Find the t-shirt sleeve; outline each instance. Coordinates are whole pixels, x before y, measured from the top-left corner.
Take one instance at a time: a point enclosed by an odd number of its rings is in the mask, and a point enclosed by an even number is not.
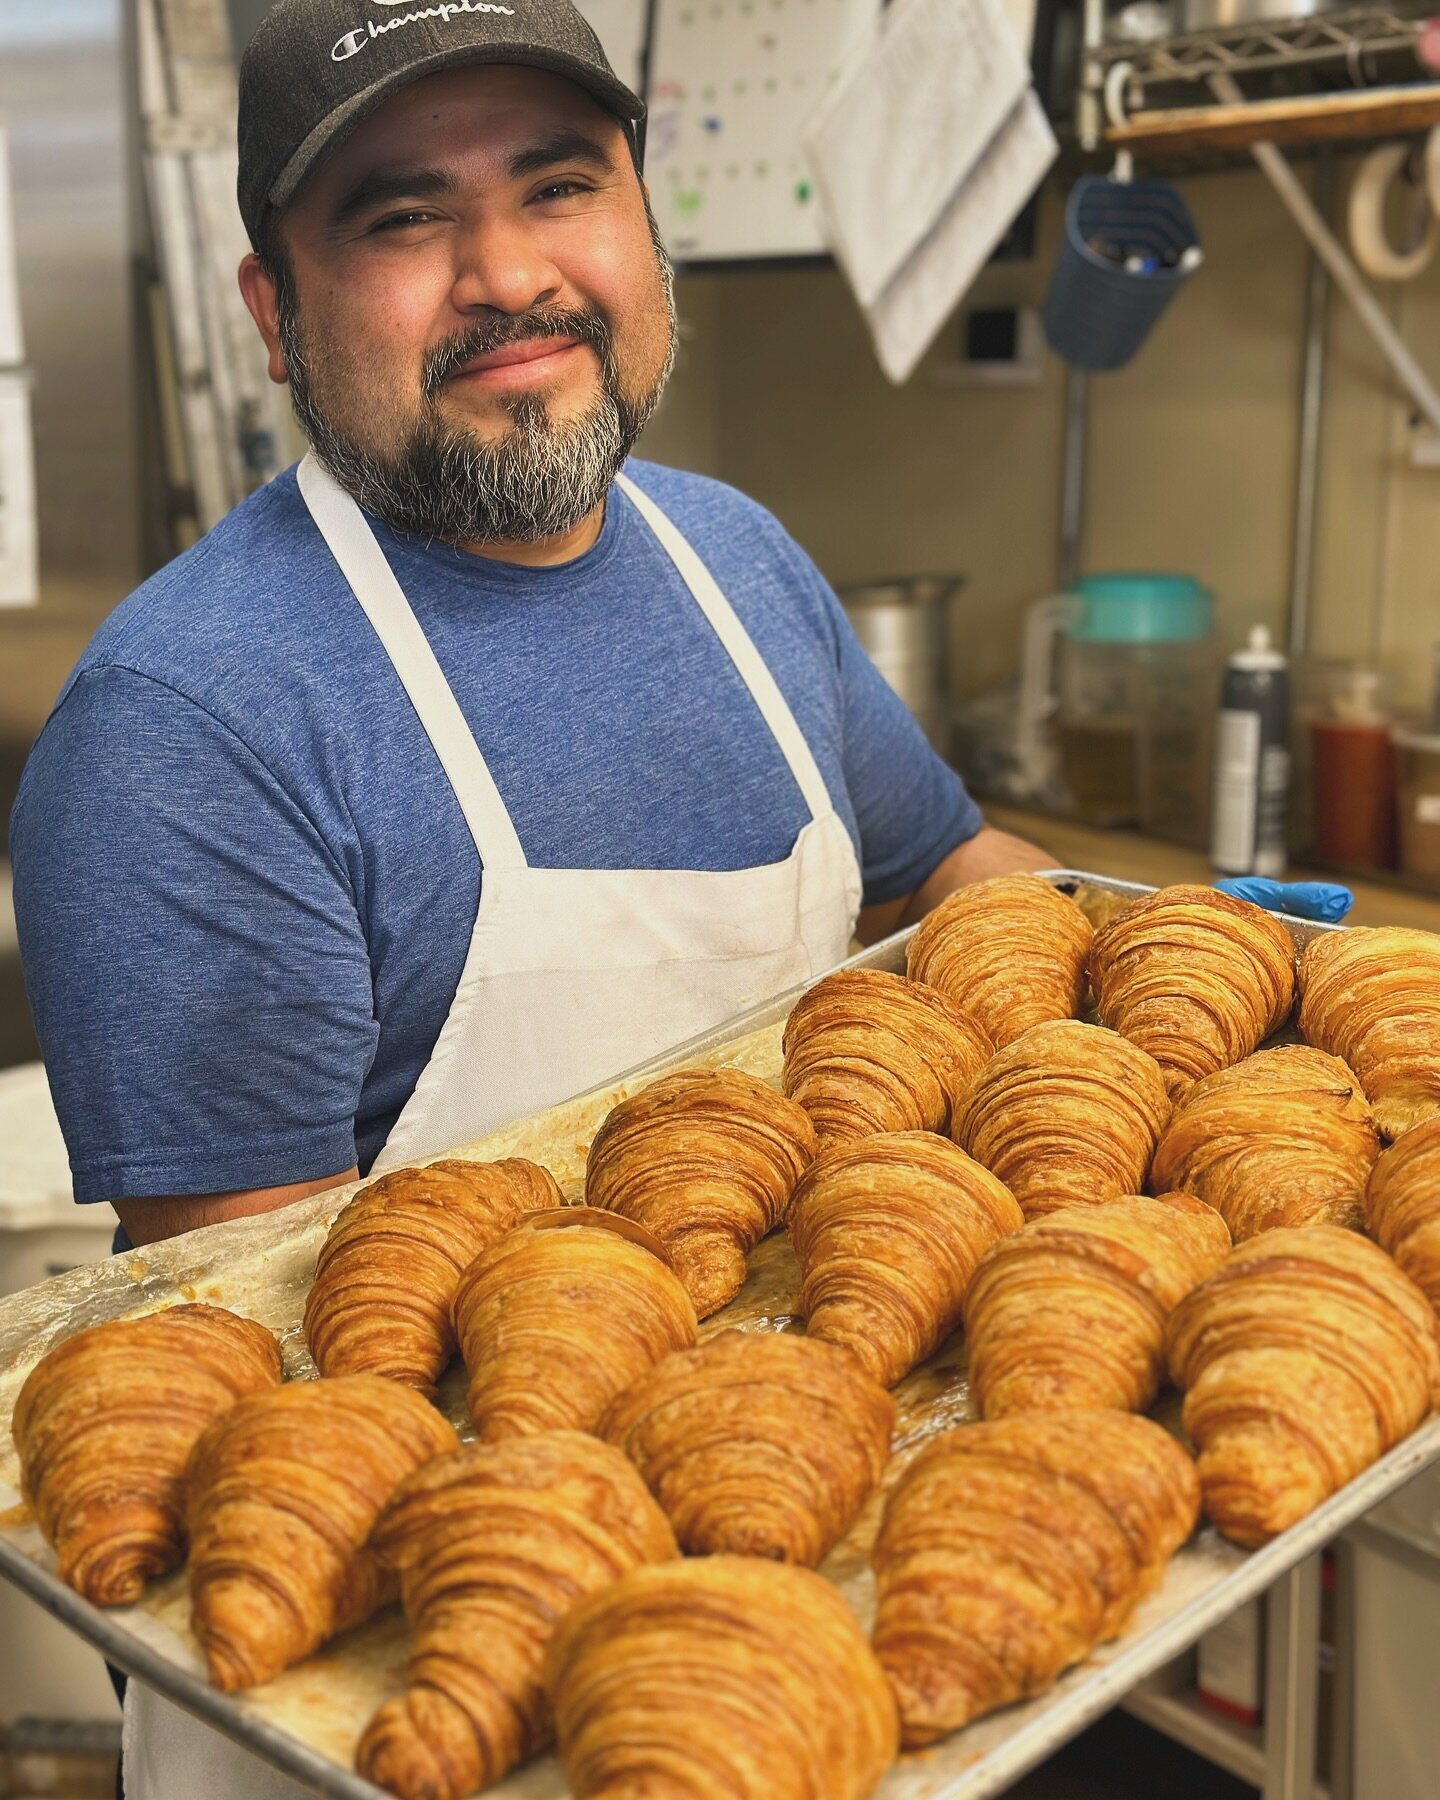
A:
[[[805,580],[822,608],[839,666],[843,728],[842,769],[860,837],[864,905],[877,904],[913,893],[946,856],[980,829],[984,817],[957,773],[935,752],[911,713],[878,671],[859,641],[836,595],[803,551],[791,545]]]
[[[25,771],[11,829],[16,909],[28,995],[70,1159],[77,1201],[217,1192],[320,1178],[353,1163],[355,1107],[377,1040],[366,942],[345,866],[266,766],[233,732],[190,699],[141,673],[107,666],[78,676],[44,729]]]

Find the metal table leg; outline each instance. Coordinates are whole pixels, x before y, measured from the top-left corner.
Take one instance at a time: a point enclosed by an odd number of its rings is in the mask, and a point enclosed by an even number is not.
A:
[[[1267,1594],[1265,1698],[1265,1775],[1261,1800],[1314,1800],[1321,1558],[1317,1551],[1276,1582]]]

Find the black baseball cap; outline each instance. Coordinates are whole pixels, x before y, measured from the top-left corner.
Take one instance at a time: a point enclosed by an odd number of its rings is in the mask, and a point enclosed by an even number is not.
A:
[[[242,56],[239,80],[239,207],[253,246],[260,248],[269,209],[284,207],[308,174],[391,94],[425,75],[464,64],[521,64],[555,72],[585,89],[627,128],[638,167],[643,151],[645,103],[615,76],[593,29],[570,0],[279,0],[264,17]]]

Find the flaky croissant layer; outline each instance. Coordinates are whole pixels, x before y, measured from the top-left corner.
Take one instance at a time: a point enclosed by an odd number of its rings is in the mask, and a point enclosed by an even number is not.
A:
[[[756,1078],[734,1069],[677,1071],[650,1084],[612,1109],[594,1138],[586,1160],[586,1204],[617,1213],[650,1231],[667,1249],[701,1319],[731,1300],[745,1282],[747,1252],[783,1219],[797,1180],[816,1151],[815,1129],[803,1108]]]
[[[226,1693],[265,1682],[339,1632],[360,1623],[393,1594],[393,1583],[366,1542],[381,1509],[405,1475],[459,1443],[452,1427],[424,1398],[396,1381],[357,1375],[296,1383],[244,1400],[214,1424],[195,1445],[186,1476],[191,1622],[214,1685]]]
[[[1418,929],[1354,927],[1317,936],[1304,948],[1299,965],[1299,1029],[1306,1042],[1344,1060],[1360,1080],[1384,1135],[1391,1140],[1440,1111],[1440,935]]]
[[[201,1432],[244,1397],[280,1385],[280,1346],[265,1328],[219,1307],[192,1303],[136,1319],[107,1322],[78,1333],[47,1353],[25,1381],[16,1402],[11,1429],[20,1461],[22,1492],[34,1508],[42,1535],[56,1550],[61,1578],[98,1606],[126,1605],[138,1600],[147,1581],[178,1566],[185,1552],[183,1472]]]
[[[792,1204],[789,1231],[803,1274],[800,1302],[809,1335],[845,1346],[877,1381],[888,1387],[934,1351],[959,1322],[964,1293],[978,1260],[992,1243],[1024,1222],[1020,1207],[1001,1181],[955,1145],[930,1132],[884,1134],[822,1153],[801,1181]]]
[[[999,1048],[1030,1028],[1050,1020],[1075,1018],[1080,1012],[1085,992],[1085,961],[1094,934],[1090,923],[1073,901],[1036,875],[1018,874],[995,877],[957,889],[927,914],[913,934],[908,947],[907,968],[910,979],[936,987],[970,1016]]]
[[[969,1086],[956,1113],[952,1136],[966,1151],[1005,1184],[1030,1220],[1062,1207],[1097,1203],[1142,1190],[1154,1145],[1170,1114],[1170,1103],[1160,1066],[1144,1051],[1114,1031],[1077,1022],[1059,1022],[1032,1027],[996,1054]]]
[[[1440,1397],[1440,1347],[1435,1316],[1424,1296],[1380,1248],[1350,1230],[1325,1225],[1267,1231],[1237,1247],[1219,1270],[1182,1300],[1166,1326],[1170,1378],[1185,1391],[1184,1427],[1197,1448],[1206,1513],[1224,1535],[1247,1547],[1261,1545],[1294,1524],[1410,1433]]]
[[[896,1711],[886,1681],[852,1613],[836,1589],[811,1571],[729,1555],[639,1569],[572,1612],[562,1623],[547,1655],[545,1679],[555,1716],[560,1753],[575,1800],[647,1796],[739,1800],[866,1800],[896,1754]]]
[[[986,1420],[1022,1413],[1104,1407],[1141,1412],[1153,1402],[1164,1374],[1164,1321],[1186,1293],[1218,1268],[1230,1250],[1230,1236],[1219,1213],[1187,1193],[1172,1192],[1153,1198],[1134,1196],[1054,1212],[993,1245],[978,1267],[965,1297],[965,1328],[971,1393]]]
[[[1367,1229],[1425,1294],[1433,1306],[1440,1312],[1440,1116],[1427,1119],[1403,1133],[1395,1143],[1381,1154],[1370,1176],[1364,1203]]]
[[[801,997],[786,1020],[783,1043],[783,1091],[800,1103],[810,1116],[822,1148],[880,1133],[909,1130],[947,1131],[956,1099],[968,1080],[994,1051],[987,1033],[940,990],[876,969],[841,969],[818,982]]]
[[[1166,1561],[1193,1530],[1200,1500],[1194,1466],[1170,1434],[1148,1419],[1110,1411],[1020,1416],[946,1432],[922,1449],[890,1494],[874,1552],[878,1604],[872,1641],[899,1703],[904,1747],[921,1748],[996,1707],[1042,1692],[1066,1668],[1121,1630],[1138,1600],[1158,1582]]]
[[[1304,1045],[1288,1045],[1258,1052],[1196,1083],[1180,1100],[1156,1148],[1150,1175],[1152,1188],[1185,1188],[1220,1211],[1237,1243],[1268,1229],[1323,1223],[1359,1229],[1362,1222],[1362,1195],[1381,1143],[1376,1125],[1357,1078],[1339,1059]]]
[[[456,1350],[450,1313],[461,1273],[480,1251],[500,1238],[526,1213],[560,1206],[563,1196],[549,1171],[520,1158],[487,1163],[449,1159],[422,1166],[397,1169],[363,1188],[338,1215],[322,1248],[304,1314],[305,1337],[321,1375],[364,1373],[395,1379],[422,1390],[432,1388]]]
[[[560,1431],[494,1444],[474,1443],[432,1460],[401,1483],[373,1531],[370,1544],[384,1563],[399,1572],[413,1639],[405,1694],[376,1710],[355,1754],[358,1772],[406,1800],[463,1800],[543,1748],[551,1732],[541,1679],[544,1653],[558,1622],[578,1603],[643,1563],[674,1559],[679,1552],[668,1524],[632,1465],[616,1450],[581,1432]]]
[[[671,1520],[681,1547],[690,1554],[737,1553],[814,1566],[843,1535],[878,1481],[888,1456],[895,1409],[889,1396],[842,1347],[788,1333],[729,1331],[666,1358],[617,1398],[600,1425],[601,1434],[631,1458]]]
[[[662,1258],[621,1233],[637,1230],[621,1219],[614,1230],[595,1224],[566,1224],[562,1230],[523,1226],[476,1259],[463,1275],[455,1302],[455,1328],[469,1376],[468,1406],[481,1440],[490,1441],[560,1429],[593,1430],[612,1400],[662,1357],[695,1342],[696,1315],[682,1282]]]
[[[1099,1020],[1150,1054],[1159,1064],[1172,1099],[1177,1099],[1196,1081],[1247,1056],[1288,1019],[1295,992],[1295,950],[1287,929],[1264,909],[1208,887],[1184,885],[1162,888],[1133,902],[1098,932],[1089,952],[1088,967]]]

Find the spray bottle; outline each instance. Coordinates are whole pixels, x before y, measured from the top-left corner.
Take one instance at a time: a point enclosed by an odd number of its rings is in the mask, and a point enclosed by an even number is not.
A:
[[[1211,857],[1214,868],[1224,874],[1281,877],[1286,863],[1286,822],[1290,767],[1288,743],[1288,678],[1286,658],[1273,648],[1267,627],[1254,626],[1246,648],[1229,657],[1222,685],[1217,724]]]

